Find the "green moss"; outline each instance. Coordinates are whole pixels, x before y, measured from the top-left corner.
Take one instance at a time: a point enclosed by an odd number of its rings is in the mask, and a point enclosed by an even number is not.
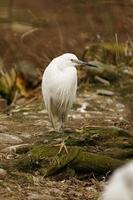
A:
[[[63,150],[61,154],[58,155],[59,148],[54,146],[50,146],[38,145],[40,146],[35,146],[30,152],[29,154],[21,159],[15,161],[14,164],[14,165],[18,170],[27,171],[39,170],[44,175],[49,175],[54,173],[54,172],[59,170],[65,166],[74,159],[77,154],[79,150],[76,148],[68,148],[69,153],[67,154]]]
[[[131,148],[124,149],[116,147],[117,148],[110,148],[108,149],[104,152],[101,153],[109,156],[110,156],[114,158],[122,159],[123,160],[128,158],[128,159],[133,157],[133,149]]]
[[[88,50],[85,49],[84,58],[87,59],[95,60],[95,59],[104,63],[108,63],[116,65],[120,63],[124,63],[123,62],[130,65],[132,57],[128,53],[128,51],[129,51],[133,52],[133,49],[129,46],[131,45],[127,46],[129,45],[125,43],[118,43],[120,44],[114,43],[96,43],[98,44],[93,44],[89,46]]]
[[[119,166],[124,162],[104,155],[102,155],[95,153],[91,153],[83,150],[82,148],[78,147],[68,147],[68,155],[64,150],[58,155],[57,153],[59,148],[55,147],[45,146],[39,145],[41,146],[35,146],[29,153],[25,158],[21,159],[15,161],[14,166],[16,168],[19,170],[26,172],[31,172],[37,170],[42,174],[45,176],[49,176],[54,174],[69,166],[71,168],[77,171],[84,171],[88,172],[89,171],[93,171],[99,173],[103,173],[114,169]]]
[[[103,137],[108,138],[106,137],[110,138],[125,137],[132,137],[132,135],[128,132],[122,129],[115,127],[87,127],[89,128],[85,128],[84,131],[86,134],[87,132],[89,136],[99,135],[99,137]]]
[[[73,170],[76,170],[76,172],[84,172],[84,171],[88,172],[93,171],[100,174],[105,173],[110,170],[114,170],[117,167],[124,163],[123,158],[128,159],[132,157],[132,151],[130,150],[133,146],[132,138],[133,138],[132,134],[124,130],[114,127],[85,127],[82,132],[78,133],[74,132],[70,135],[66,141],[68,151],[68,155],[64,149],[58,155],[59,147],[53,144],[53,137],[56,139],[61,138],[61,134],[59,132],[57,135],[52,133],[50,138],[45,137],[49,140],[49,145],[40,144],[36,144],[32,147],[26,150],[24,156],[18,159],[11,161],[12,165],[12,169],[16,169],[23,172],[29,172],[38,171],[44,176],[50,176],[63,171],[68,167]],[[112,151],[108,151],[108,149],[112,149]],[[64,133],[63,137],[67,135]]]

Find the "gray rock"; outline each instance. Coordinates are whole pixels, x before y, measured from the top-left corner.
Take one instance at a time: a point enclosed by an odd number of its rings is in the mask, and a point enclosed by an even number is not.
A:
[[[99,95],[108,96],[113,96],[114,94],[114,92],[107,90],[103,89],[99,89],[95,92]]]
[[[23,142],[22,139],[21,139],[18,137],[14,135],[7,134],[3,133],[0,133],[0,144],[19,144]]]
[[[0,179],[4,179],[5,178],[7,173],[5,169],[0,168]]]
[[[26,149],[24,148],[28,148],[28,147],[32,145],[30,144],[31,145],[28,144],[17,144],[19,145],[15,145],[9,146],[1,150],[2,153],[16,153],[18,151],[22,152]]]

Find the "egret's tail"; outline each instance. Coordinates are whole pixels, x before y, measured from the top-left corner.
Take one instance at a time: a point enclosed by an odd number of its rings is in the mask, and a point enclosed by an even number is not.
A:
[[[56,101],[51,98],[50,99],[49,103],[50,102],[47,107],[49,118],[52,125],[55,130],[59,132],[64,130],[64,122],[66,121],[67,117],[68,110],[67,110],[65,105],[64,104],[60,104],[60,101]]]
[[[49,118],[53,128],[54,128],[54,130],[58,132],[63,131],[64,127],[64,122],[56,116],[53,116],[52,113],[49,115]]]

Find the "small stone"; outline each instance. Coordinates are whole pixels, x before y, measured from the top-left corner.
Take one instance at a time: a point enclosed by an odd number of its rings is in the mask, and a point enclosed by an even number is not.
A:
[[[19,144],[23,142],[22,139],[21,139],[18,137],[13,135],[2,133],[0,133],[0,144]]]
[[[26,149],[30,148],[31,145],[27,144],[19,144],[17,145],[13,145],[5,148],[0,151],[3,153],[16,153],[17,152],[22,153],[29,150]]]
[[[0,168],[0,179],[4,179],[7,173],[5,169]]]
[[[114,94],[114,92],[107,90],[102,89],[98,89],[97,92],[98,95],[109,96],[113,96]]]

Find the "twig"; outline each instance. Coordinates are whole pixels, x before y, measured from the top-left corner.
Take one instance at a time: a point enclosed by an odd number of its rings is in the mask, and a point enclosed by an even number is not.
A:
[[[33,32],[40,30],[38,28],[34,28],[22,34],[21,39],[22,42],[24,38],[33,33],[35,33]]]

